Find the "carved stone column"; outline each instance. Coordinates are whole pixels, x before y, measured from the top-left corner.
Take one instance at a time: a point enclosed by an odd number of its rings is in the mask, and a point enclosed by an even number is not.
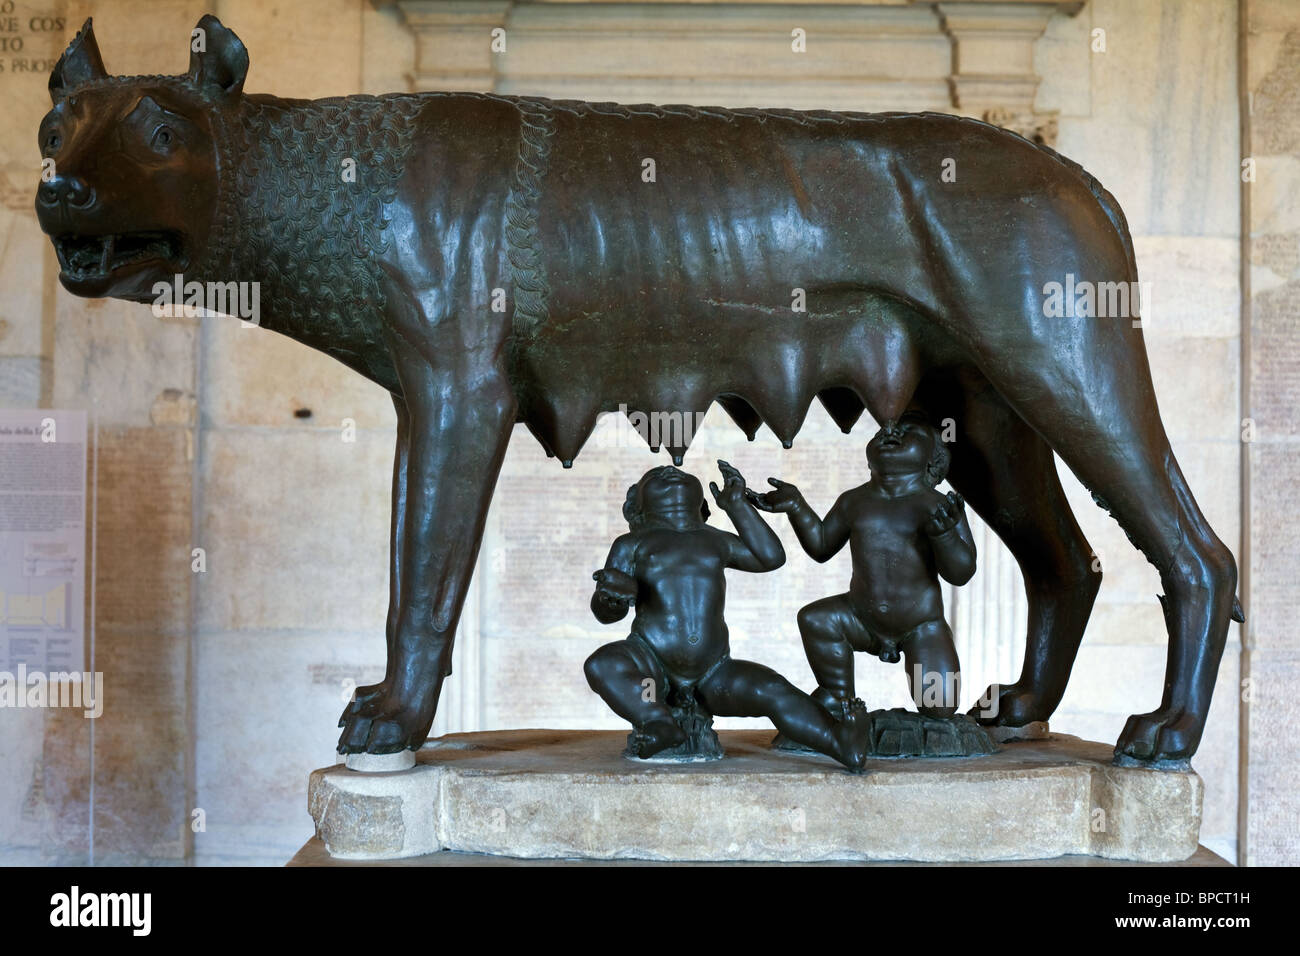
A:
[[[412,74],[412,87],[418,91],[436,90],[491,91],[495,89],[498,72],[491,47],[492,28],[503,27],[512,4],[509,0],[441,0],[437,2],[400,0],[397,5],[416,38],[416,60]]]
[[[1044,32],[1050,18],[1058,12],[1075,13],[1083,4],[1031,3],[945,2],[936,4],[945,33],[953,39],[953,66],[950,78],[953,104],[959,111],[1015,131],[1034,141],[1051,145],[1057,135],[1057,119],[1055,113],[1038,113],[1034,106],[1039,80],[1034,68],[1034,45]]]

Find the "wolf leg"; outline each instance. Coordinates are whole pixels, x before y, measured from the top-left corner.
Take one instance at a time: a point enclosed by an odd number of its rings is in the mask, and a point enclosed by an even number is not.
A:
[[[494,330],[468,330],[452,319],[428,320],[416,296],[395,281],[388,300],[397,303],[384,334],[395,365],[409,415],[405,502],[401,541],[399,599],[387,669],[388,687],[360,713],[347,713],[339,743],[340,752],[389,753],[421,746],[432,724],[443,679],[450,671],[454,634],[480,544],[487,510],[515,418],[516,403],[502,366],[506,334]]]
[[[386,652],[389,665],[394,661],[393,649],[399,608],[401,603],[401,571],[405,521],[406,495],[406,476],[408,459],[409,416],[404,399],[395,393],[393,399],[397,420],[397,425],[392,484],[390,552],[390,598],[386,629]],[[343,726],[345,718],[352,713],[371,715],[371,705],[386,692],[392,681],[392,673],[386,673],[382,682],[372,685],[358,686],[348,707],[340,718],[339,727]]]
[[[1151,761],[1188,759],[1196,750],[1203,732],[1230,620],[1239,616],[1234,598],[1237,578],[1234,558],[1203,517],[1174,457],[1160,419],[1140,333],[1111,320],[1090,320],[1073,346],[1079,354],[1068,364],[1045,362],[1029,347],[1016,356],[1016,376],[1001,376],[993,382],[1008,403],[1051,445],[1159,572],[1166,596],[1165,605],[1169,644],[1163,699],[1155,711],[1131,716],[1117,744],[1116,755]],[[1123,353],[1128,362],[1114,362],[1115,343],[1109,340],[1121,334],[1132,336]]]

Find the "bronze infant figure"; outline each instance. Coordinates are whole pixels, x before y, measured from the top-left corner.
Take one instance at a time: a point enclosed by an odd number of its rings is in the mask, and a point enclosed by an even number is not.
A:
[[[798,623],[807,658],[819,685],[813,695],[834,714],[842,713],[854,699],[854,651],[868,652],[889,663],[905,657],[907,677],[918,711],[926,717],[947,718],[956,714],[960,689],[960,667],[952,635],[944,616],[939,577],[960,586],[974,575],[976,552],[960,495],[934,490],[946,475],[950,455],[939,434],[921,414],[910,413],[880,429],[865,449],[872,480],[842,494],[822,520],[793,484],[769,478],[774,490],[761,494],[748,491],[749,501],[762,510],[786,513],[805,552],[816,561],[825,562],[849,544],[854,567],[849,592],[815,602],[799,610]]]
[[[602,624],[622,620],[632,604],[637,608],[629,637],[597,649],[584,666],[589,684],[617,714],[633,724],[629,753],[644,758],[688,744],[691,730],[717,738],[707,726],[709,716],[769,717],[786,738],[837,759],[851,769],[860,770],[865,756],[867,724],[851,712],[834,716],[772,669],[753,662],[731,659],[724,613],[725,569],[770,572],[785,564],[784,548],[747,497],[743,477],[731,465],[719,460],[725,486],[710,485],[714,499],[732,520],[739,534],[727,533],[704,523],[708,513],[699,480],[671,465],[652,469],[629,489],[623,512],[631,529],[613,543],[605,567],[592,575],[597,583],[590,607]],[[694,756],[703,748],[691,747],[682,756]],[[706,727],[691,727],[702,716]],[[715,746],[709,756],[721,754]]]
[[[1162,426],[1136,316],[1063,318],[1043,304],[1046,288],[1070,275],[1133,287],[1138,279],[1132,241],[1116,199],[1076,163],[1001,128],[950,115],[611,105],[476,93],[404,93],[304,101],[244,92],[249,54],[232,31],[205,15],[186,75],[118,76],[107,74],[88,20],[53,68],[39,142],[47,170],[36,196],[37,215],[59,258],[61,284],[76,295],[150,302],[159,283],[259,283],[263,326],[322,350],[391,392],[397,413],[386,677],[359,690],[341,718],[340,751],[386,753],[421,746],[432,724],[497,474],[514,424],[523,423],[549,453],[569,465],[604,410],[699,413],[718,401],[751,438],[763,423],[788,447],[817,398],[846,432],[866,409],[878,423],[897,423],[911,405],[958,428],[948,480],[1013,551],[1024,575],[1030,612],[1023,674],[1001,690],[993,722],[1013,727],[1048,718],[1061,700],[1101,579],[1054,471],[1058,454],[1161,572],[1170,645],[1163,700],[1153,711],[1130,717],[1115,752],[1146,761],[1189,758],[1200,742],[1230,621],[1237,618],[1235,560],[1199,511]],[[641,177],[645,157],[658,157],[656,182]],[[339,177],[346,159],[355,162],[354,182]]]

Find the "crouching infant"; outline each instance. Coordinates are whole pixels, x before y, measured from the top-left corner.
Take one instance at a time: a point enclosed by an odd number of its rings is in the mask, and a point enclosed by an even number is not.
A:
[[[724,610],[727,568],[761,573],[782,567],[786,557],[780,541],[747,497],[744,479],[734,467],[719,461],[724,487],[709,484],[713,497],[735,526],[735,534],[709,526],[702,486],[696,478],[670,465],[651,470],[628,490],[623,511],[630,530],[613,543],[605,567],[595,573],[591,610],[602,623],[618,622],[635,606],[629,637],[597,649],[584,664],[588,683],[613,711],[633,725],[628,750],[644,759],[686,743],[688,733],[673,713],[700,707],[707,715],[769,718],[782,734],[855,770],[862,767],[866,749],[866,721],[852,714],[838,721],[822,706],[771,669],[755,662],[731,659]]]

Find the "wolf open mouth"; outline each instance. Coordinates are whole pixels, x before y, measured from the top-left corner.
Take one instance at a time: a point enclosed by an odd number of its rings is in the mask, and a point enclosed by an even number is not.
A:
[[[178,234],[162,231],[143,231],[134,233],[91,236],[69,235],[54,237],[53,242],[63,272],[73,279],[84,279],[106,276],[118,269],[139,262],[158,259],[180,267],[184,265],[180,260],[182,245]]]

